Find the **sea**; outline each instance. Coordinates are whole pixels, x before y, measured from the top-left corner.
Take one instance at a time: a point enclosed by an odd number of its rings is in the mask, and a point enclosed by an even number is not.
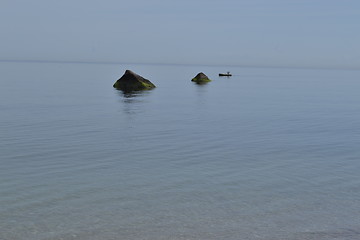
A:
[[[360,70],[266,68],[227,66],[52,62],[0,62],[0,240],[294,240],[349,240],[360,239]],[[157,85],[153,90],[127,93],[114,89],[113,85],[128,68]],[[199,86],[190,80],[200,72],[204,73],[213,81]],[[219,72],[232,72],[232,77],[218,77]]]

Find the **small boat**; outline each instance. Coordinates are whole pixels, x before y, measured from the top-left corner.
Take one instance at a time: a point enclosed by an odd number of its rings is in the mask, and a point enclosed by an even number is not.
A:
[[[225,76],[229,77],[233,75],[229,72],[225,73],[219,73],[219,76]]]

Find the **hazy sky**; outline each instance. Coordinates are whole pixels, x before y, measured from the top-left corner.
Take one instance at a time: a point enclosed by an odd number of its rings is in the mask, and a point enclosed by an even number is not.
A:
[[[117,62],[223,64],[255,66],[295,66],[360,68],[360,0],[128,0],[0,0],[0,27],[1,33],[0,60],[112,61]]]

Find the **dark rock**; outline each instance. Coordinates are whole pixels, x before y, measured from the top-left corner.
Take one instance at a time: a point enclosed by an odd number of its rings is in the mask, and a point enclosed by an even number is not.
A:
[[[130,70],[126,70],[124,74],[121,78],[117,80],[113,86],[115,88],[127,92],[143,90],[148,90],[156,87],[155,85],[148,80]]]
[[[212,81],[202,72],[198,73],[192,80],[192,81],[200,84],[202,83],[206,83]]]

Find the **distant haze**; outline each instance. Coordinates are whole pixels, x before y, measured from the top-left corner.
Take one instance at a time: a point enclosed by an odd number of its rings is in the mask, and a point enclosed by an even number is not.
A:
[[[133,0],[129,1],[109,0],[32,0],[2,0],[0,10],[0,27],[1,33],[0,60],[80,61],[146,63],[207,64],[258,66],[320,67],[333,68],[347,68],[360,69],[360,1],[356,0],[200,0],[171,1],[167,0]]]

